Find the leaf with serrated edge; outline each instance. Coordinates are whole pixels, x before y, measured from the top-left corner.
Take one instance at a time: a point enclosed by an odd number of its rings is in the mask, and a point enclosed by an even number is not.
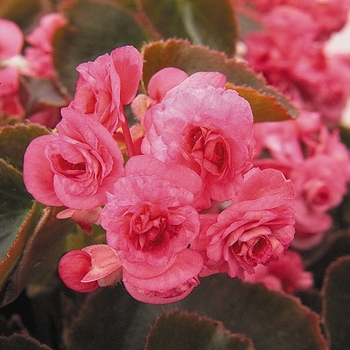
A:
[[[23,181],[22,173],[11,165],[7,163],[2,159],[0,157],[0,197],[1,199],[0,214],[8,213],[11,216],[12,213],[24,208],[29,209],[32,205],[32,197],[26,190]]]
[[[40,211],[40,219],[35,221],[35,227],[29,227],[33,230],[29,231],[30,237],[27,241],[24,248],[23,253],[14,270],[0,294],[0,306],[6,305],[15,299],[21,292],[27,283],[35,283],[44,278],[48,274],[52,274],[56,275],[57,267],[59,259],[65,251],[65,240],[67,235],[75,224],[69,220],[63,220],[55,218],[57,214],[62,208],[47,207]]]
[[[131,350],[142,349],[149,330],[149,326],[155,323],[157,316],[166,311],[176,310],[185,311],[221,321],[226,329],[233,333],[242,334],[251,339],[259,350],[326,350],[327,346],[320,330],[318,315],[312,312],[301,304],[299,299],[266,289],[263,285],[246,283],[238,279],[232,279],[225,275],[219,274],[203,278],[200,283],[187,298],[176,303],[165,305],[153,305],[137,302],[127,293],[122,285],[111,288],[102,289],[88,296],[88,303],[76,320],[66,331],[66,338],[70,349],[102,349],[113,343],[114,349]],[[103,334],[110,334],[111,338],[107,339]]]
[[[36,350],[51,350],[53,349],[44,344],[40,344],[37,340],[33,338],[28,335],[18,334],[14,334],[9,337],[1,336],[0,337],[0,348],[2,349],[13,350],[17,349]]]
[[[172,312],[162,313],[157,319],[155,324],[151,328],[146,341],[145,350],[175,350],[179,349],[184,350],[208,350],[212,349],[229,350],[253,350],[253,346],[251,340],[242,335],[230,333],[223,325],[222,322],[213,320],[193,313],[174,311]]]
[[[142,48],[142,54],[144,59],[143,76],[143,83],[146,89],[150,79],[156,72],[163,68],[171,66],[176,67],[185,71],[190,74],[200,71],[217,71],[226,75],[230,86],[236,90],[251,103],[256,121],[270,121],[290,119],[297,116],[298,110],[282,95],[266,84],[262,76],[252,71],[245,63],[232,59],[228,58],[222,53],[197,45],[193,45],[185,40],[179,40],[171,39],[166,41],[160,41],[147,44]],[[259,103],[254,100],[257,96]],[[263,115],[264,110],[267,114]]]
[[[0,290],[2,289],[12,271],[20,259],[28,241],[40,216],[41,210],[42,209],[36,202],[30,210],[25,209],[10,213],[0,215],[1,234],[0,235]]]
[[[13,126],[5,126],[0,129],[0,157],[20,171],[22,171],[23,165],[23,156],[28,145],[33,139],[39,136],[46,134],[50,132],[47,128],[38,124],[18,124]]]

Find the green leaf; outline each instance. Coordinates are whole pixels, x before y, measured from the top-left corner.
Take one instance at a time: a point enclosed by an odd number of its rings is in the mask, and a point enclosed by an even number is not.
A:
[[[237,24],[233,7],[228,0],[218,0],[214,1],[210,0],[141,0],[142,8],[152,23],[156,30],[160,33],[163,38],[167,38],[176,37],[182,39],[187,39],[196,44],[208,46],[213,49],[224,52],[231,57],[235,52],[235,46],[238,35]]]
[[[31,195],[27,192],[24,186],[21,172],[0,158],[0,193],[1,199],[0,214],[9,213],[10,217],[14,211],[15,212],[23,208],[30,208],[32,204],[32,199]]]
[[[36,224],[41,212],[41,208],[36,202],[31,210],[26,209],[20,210],[18,209],[12,212],[0,214],[0,223],[1,227],[0,236],[0,290],[2,289],[13,270],[20,259],[31,234]]]
[[[50,350],[51,348],[46,345],[42,344],[41,344],[35,339],[28,336],[23,335],[19,334],[15,334],[8,337],[0,336],[0,349],[13,350],[18,350],[22,349],[29,350]]]
[[[14,126],[5,126],[0,129],[0,158],[1,158],[21,172],[23,167],[23,156],[28,145],[33,139],[39,136],[50,133],[48,129],[40,125],[36,124],[18,124]]]
[[[157,317],[163,312],[175,310],[185,311],[219,321],[232,333],[242,334],[251,339],[258,350],[323,350],[327,349],[325,341],[321,335],[318,316],[300,303],[299,299],[288,296],[284,294],[268,290],[262,284],[249,284],[237,279],[231,279],[227,276],[218,274],[203,278],[199,286],[184,300],[168,305],[151,305],[138,302],[125,292],[124,287],[120,285],[114,288],[105,288],[89,295],[87,299],[87,303],[82,309],[80,314],[66,330],[64,336],[68,350],[83,350],[109,348],[113,345],[113,349],[134,350],[142,350],[149,330],[149,325],[154,324]]]
[[[34,212],[27,220],[24,225],[26,229],[26,234],[30,238],[25,240],[25,246],[20,248],[20,259],[3,289],[0,294],[0,306],[4,306],[14,300],[28,283],[35,283],[40,289],[40,281],[44,281],[43,287],[49,288],[48,284],[55,283],[54,275],[57,276],[57,267],[59,259],[65,251],[65,239],[75,224],[69,220],[60,220],[55,217],[62,208],[45,207],[42,211],[42,207],[38,208],[36,203],[34,207]]]
[[[323,289],[324,297],[324,308],[323,313],[327,337],[330,345],[330,350],[339,350],[348,349],[350,342],[350,290],[350,255],[339,258],[329,266],[326,275]]]
[[[84,0],[74,0],[67,3],[64,10],[64,14],[68,21],[67,25],[60,28],[56,31],[53,41],[53,49],[54,63],[61,81],[71,95],[74,93],[76,80],[78,75],[75,69],[80,63],[93,60],[98,56],[103,54],[108,53],[117,47],[125,45],[133,45],[136,47],[141,47],[142,43],[147,39],[145,31],[137,21],[134,14],[124,6],[112,1]]]
[[[143,83],[146,88],[152,75],[163,68],[171,66],[179,68],[190,74],[200,71],[217,71],[226,75],[229,82],[228,87],[237,90],[251,105],[254,115],[255,121],[272,121],[289,119],[297,116],[298,112],[296,108],[282,95],[266,84],[263,78],[249,68],[245,63],[232,59],[228,58],[222,53],[210,50],[204,47],[196,45],[191,45],[187,40],[172,40],[154,42],[144,46],[142,50],[143,57],[145,62],[143,72]]]
[[[184,350],[207,350],[213,349],[220,350],[253,350],[252,341],[241,335],[233,334],[226,330],[220,321],[216,321],[193,314],[182,312],[175,311],[167,313],[163,313],[158,317],[156,322],[151,329],[146,342],[145,350],[175,350],[179,349]]]
[[[29,26],[35,19],[38,14],[43,8],[43,1],[39,0],[25,0],[27,1],[19,0],[2,0],[0,3],[0,18],[5,18],[11,20],[15,22],[23,29]]]

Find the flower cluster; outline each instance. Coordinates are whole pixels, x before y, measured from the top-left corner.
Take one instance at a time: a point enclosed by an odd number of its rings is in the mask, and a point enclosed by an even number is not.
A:
[[[255,124],[254,127],[258,150],[255,164],[263,168],[273,168],[281,170],[287,178],[291,179],[295,189],[296,231],[292,245],[296,248],[305,250],[312,248],[321,242],[327,230],[331,228],[333,224],[332,218],[328,211],[339,205],[347,191],[350,178],[350,157],[347,148],[340,141],[338,128],[331,131],[321,123],[319,113],[302,112],[296,120],[285,121],[278,123]]]
[[[37,122],[53,128],[60,119],[59,110],[54,108],[41,111],[33,111],[30,115],[26,115],[26,107],[20,92],[21,76],[32,77],[49,80],[53,82],[57,82],[57,75],[53,64],[52,51],[52,40],[55,30],[65,24],[67,20],[60,14],[56,13],[52,13],[42,17],[38,26],[30,33],[25,37],[17,24],[9,20],[0,18],[0,116],[9,117],[16,116],[19,120],[25,116],[33,122]],[[22,53],[24,44],[26,44],[23,55]],[[10,43],[8,38],[11,38]]]
[[[291,180],[287,180],[281,171],[271,168],[261,170],[253,165],[255,152],[255,140],[253,134],[253,115],[249,103],[233,90],[226,88],[226,76],[218,72],[198,72],[189,76],[182,70],[170,67],[158,71],[149,81],[147,94],[137,94],[142,74],[142,55],[132,46],[125,46],[78,66],[79,76],[74,97],[69,106],[62,109],[62,119],[57,125],[55,132],[35,138],[27,148],[24,159],[24,181],[28,191],[40,202],[52,206],[65,206],[57,217],[75,220],[88,231],[92,224],[99,224],[106,230],[106,244],[98,244],[69,252],[60,259],[59,275],[68,287],[80,292],[88,292],[121,280],[130,294],[138,300],[150,303],[168,303],[184,298],[199,284],[199,278],[218,272],[241,278],[254,273],[256,267],[276,261],[288,248],[294,237],[294,190]],[[129,104],[139,122],[130,128],[124,107]]]
[[[301,2],[290,0],[265,1],[261,0],[241,0],[258,10],[262,31],[249,33],[245,39],[247,50],[245,58],[256,71],[263,73],[268,82],[284,92],[299,109],[300,113],[297,119],[278,123],[266,123],[254,124],[257,152],[254,162],[256,166],[279,169],[293,182],[296,198],[296,234],[292,244],[295,248],[304,250],[312,248],[321,242],[326,233],[334,225],[329,210],[339,205],[347,191],[350,178],[350,159],[348,149],[340,141],[338,126],[350,93],[350,72],[349,55],[329,54],[325,48],[331,34],[341,29],[346,22],[350,5],[350,1],[309,1]]]
[[[315,1],[311,0],[306,1],[284,0],[271,1],[259,0],[241,0],[248,3],[263,13],[259,17],[263,32],[251,32],[244,40],[247,47],[247,53],[245,57],[253,69],[264,74],[269,83],[273,85],[290,97],[293,102],[302,109],[320,113],[324,122],[329,126],[337,125],[350,93],[350,67],[348,55],[336,54],[329,54],[326,49],[327,41],[331,34],[341,29],[346,22],[350,6],[350,0]]]

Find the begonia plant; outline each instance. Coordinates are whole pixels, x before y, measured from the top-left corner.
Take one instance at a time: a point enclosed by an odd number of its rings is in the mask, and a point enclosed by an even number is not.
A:
[[[9,349],[304,349],[346,349],[350,341],[350,279],[350,229],[348,188],[350,179],[349,131],[342,118],[350,93],[350,54],[330,54],[325,48],[331,37],[346,25],[350,1],[240,0],[201,1],[197,0],[2,0],[0,10],[0,348]]]

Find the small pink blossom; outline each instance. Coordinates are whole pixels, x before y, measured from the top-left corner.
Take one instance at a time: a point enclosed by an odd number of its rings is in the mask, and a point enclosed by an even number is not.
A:
[[[293,241],[291,244],[292,247],[301,250],[307,250],[312,248],[316,246],[321,242],[324,237],[326,233],[332,226],[333,222],[332,218],[330,214],[326,212],[314,210],[312,207],[308,206],[304,198],[298,194],[297,195],[295,201],[295,210],[296,208],[295,217],[296,222],[295,227],[296,233]]]
[[[279,291],[283,291],[289,294],[295,293],[296,291],[309,289],[313,284],[313,280],[312,273],[304,270],[302,259],[300,255],[296,252],[291,250],[287,250],[281,255],[277,261],[274,261],[267,265],[256,265],[254,274],[248,275],[245,278],[246,281],[256,283],[261,282],[265,284],[267,288]]]
[[[100,244],[98,245],[87,246],[81,250],[73,250],[67,253],[60,259],[58,271],[60,277],[67,287],[77,292],[85,293],[94,291],[103,286],[112,286],[122,279],[122,265],[115,251],[107,245]]]
[[[323,40],[329,38],[330,34],[340,30],[345,25],[347,21],[350,4],[350,0],[328,0],[324,1],[312,0],[306,0],[302,1],[296,0],[239,0],[243,3],[246,3],[252,5],[261,13],[267,14],[276,8],[285,5],[287,5],[293,8],[301,10],[311,16],[317,24],[317,38]]]
[[[308,158],[302,163],[302,167],[296,167],[290,174],[296,193],[300,194],[308,207],[315,211],[324,212],[340,204],[344,195],[347,193],[347,184],[350,178],[350,159],[349,157],[347,163],[342,164],[336,159],[323,154],[319,154],[312,157]]]
[[[330,126],[338,125],[342,111],[345,107],[350,91],[350,65],[345,57],[337,55],[330,56],[326,54],[324,47],[318,40],[318,31],[317,22],[309,13],[295,7],[284,5],[275,8],[265,16],[263,22],[264,32],[253,32],[246,37],[247,53],[245,57],[253,69],[264,74],[268,82],[293,99],[306,110],[320,112],[325,123]],[[296,27],[294,23],[300,23]]]
[[[273,169],[260,170],[254,169],[250,173],[240,191],[232,200],[232,204],[220,213],[216,222],[209,227],[206,232],[201,229],[201,234],[211,237],[211,241],[207,247],[207,255],[208,265],[212,270],[216,263],[219,272],[226,272],[232,277],[244,278],[244,272],[252,274],[256,265],[260,264],[264,265],[276,260],[289,246],[294,237],[294,192],[291,182],[285,179],[282,173]]]
[[[130,104],[135,96],[138,89],[142,72],[142,58],[140,53],[132,46],[125,46],[113,50],[110,55],[106,54],[98,57],[92,62],[87,62],[80,64],[77,68],[79,75],[76,86],[76,89],[73,101],[69,105],[69,107],[92,116],[108,129],[112,134],[125,120],[123,106]]]
[[[51,13],[41,17],[39,25],[31,33],[26,36],[26,41],[32,46],[28,46],[25,50],[25,56],[28,61],[30,66],[31,74],[43,78],[57,79],[57,75],[53,63],[53,50],[52,43],[54,35],[57,29],[65,25],[67,21],[60,13]]]
[[[27,63],[21,55],[21,51],[24,43],[23,33],[16,23],[9,20],[3,19],[0,18],[0,95],[0,114],[3,113],[7,116],[24,116],[24,109],[21,103],[19,95],[19,73],[26,68]]]
[[[141,151],[171,165],[182,164],[192,169],[200,175],[203,181],[203,189],[198,207],[207,209],[210,205],[210,199],[224,201],[232,197],[243,182],[243,175],[251,166],[251,161],[254,144],[252,130],[253,116],[249,103],[232,90],[225,90],[225,76],[219,73],[205,73],[201,72],[194,74],[172,89],[167,92],[161,102],[148,109],[144,117],[145,137],[142,142]]]
[[[57,126],[58,133],[38,137],[31,142],[26,151],[24,158],[24,181],[28,191],[40,202],[47,205],[57,206],[64,205],[73,209],[92,209],[106,203],[106,192],[112,190],[114,183],[123,173],[123,157],[111,134],[99,123],[90,117],[68,108],[62,108],[63,119]]]
[[[292,246],[299,249],[310,249],[321,241],[325,233],[332,225],[332,217],[326,212],[339,205],[347,192],[350,179],[350,156],[348,148],[341,142],[337,128],[331,131],[321,123],[319,114],[302,111],[299,117],[295,120],[281,122],[261,123],[253,125],[258,147],[257,159],[253,163],[262,168],[273,167],[283,172],[286,177],[292,181],[295,192],[295,203],[296,233]],[[271,157],[266,157],[267,153]]]

